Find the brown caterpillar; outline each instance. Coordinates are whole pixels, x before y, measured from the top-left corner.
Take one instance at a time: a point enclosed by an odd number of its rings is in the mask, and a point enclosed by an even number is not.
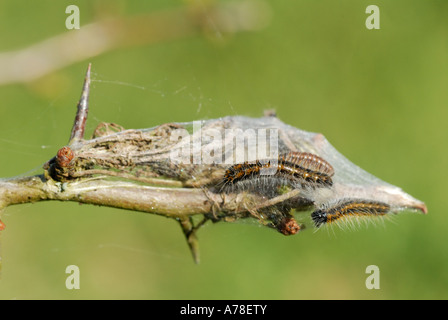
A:
[[[269,179],[281,179],[293,185],[301,185],[313,187],[331,187],[333,183],[332,178],[334,171],[333,167],[325,160],[314,154],[303,152],[290,152],[279,156],[277,161],[268,160],[264,161],[257,160],[254,162],[245,162],[240,164],[236,164],[228,168],[225,173],[222,183],[222,189],[235,186],[238,182],[260,178]],[[263,174],[262,170],[273,169],[272,174]]]
[[[324,224],[329,224],[348,217],[382,216],[387,214],[391,209],[389,205],[385,203],[374,201],[358,199],[345,199],[333,204],[326,204],[311,214],[312,219],[316,227],[319,227]]]

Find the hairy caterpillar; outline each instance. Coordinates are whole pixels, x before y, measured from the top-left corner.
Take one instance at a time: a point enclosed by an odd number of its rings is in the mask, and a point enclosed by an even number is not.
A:
[[[270,160],[266,160],[262,161],[258,160],[251,162],[247,161],[243,163],[233,165],[226,170],[221,185],[221,190],[238,189],[238,185],[243,182],[257,180],[265,184],[284,185],[290,185],[294,187],[302,186],[307,187],[331,187],[333,183],[332,178],[334,171],[333,167],[326,161],[320,157],[314,154],[305,152],[290,152],[285,154],[280,155],[276,161]],[[266,174],[268,169],[271,169],[270,174]]]
[[[316,227],[319,227],[323,225],[332,223],[351,217],[381,216],[386,215],[391,209],[389,205],[381,202],[358,199],[344,199],[332,204],[327,204],[322,206],[311,214],[311,217]]]

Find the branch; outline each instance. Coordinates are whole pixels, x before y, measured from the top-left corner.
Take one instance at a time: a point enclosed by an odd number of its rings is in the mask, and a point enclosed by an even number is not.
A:
[[[45,75],[74,63],[86,60],[113,50],[129,47],[151,44],[175,39],[204,34],[219,40],[238,32],[259,30],[267,24],[269,10],[266,4],[260,0],[218,3],[207,5],[191,5],[159,12],[129,17],[116,17],[82,26],[79,30],[72,30],[17,51],[0,53],[0,85],[33,81]]]
[[[51,200],[68,201],[119,208],[157,214],[169,217],[182,219],[191,215],[209,213],[212,209],[212,203],[224,204],[217,196],[211,198],[207,197],[201,189],[187,189],[144,186],[124,181],[108,181],[101,178],[82,179],[82,180],[65,184],[46,179],[43,174],[22,178],[13,178],[0,181],[0,207],[4,208],[13,205],[34,202]]]
[[[68,201],[112,207],[161,215],[178,221],[186,237],[195,261],[199,262],[197,231],[208,221],[234,222],[241,219],[254,218],[261,224],[286,235],[293,235],[304,229],[308,223],[306,219],[297,221],[294,212],[315,209],[311,217],[317,217],[316,226],[339,219],[360,218],[394,214],[406,209],[427,212],[425,204],[401,190],[369,174],[349,161],[328,143],[323,135],[304,131],[285,124],[270,113],[258,119],[237,116],[190,123],[168,123],[154,128],[125,130],[119,125],[101,123],[90,140],[83,139],[88,111],[91,65],[87,71],[69,144],[59,149],[56,155],[44,165],[44,174],[0,180],[0,210],[12,205],[49,200]],[[294,163],[292,158],[279,156],[275,175],[262,176],[260,172],[274,163],[272,158],[270,162],[254,161],[239,162],[230,168],[225,160],[239,159],[241,155],[250,154],[252,144],[259,150],[265,148],[299,156]],[[198,224],[191,218],[195,215],[203,215],[202,220]],[[0,231],[6,226],[0,220]],[[243,150],[239,144],[234,141],[243,141]],[[230,189],[224,184],[230,182]]]

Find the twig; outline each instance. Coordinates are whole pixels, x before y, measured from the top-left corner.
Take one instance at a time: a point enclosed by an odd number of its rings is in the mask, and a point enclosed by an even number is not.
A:
[[[74,139],[84,139],[85,126],[87,118],[88,112],[88,103],[90,91],[90,86],[91,78],[90,80],[91,72],[91,64],[89,64],[86,74],[81,97],[77,106],[77,112],[69,141],[72,141]]]
[[[129,17],[117,17],[81,26],[80,30],[71,30],[20,50],[0,53],[0,85],[15,83],[30,82],[52,72],[77,62],[86,60],[110,51],[127,47],[151,44],[195,35],[208,34],[215,34],[224,35],[247,31],[255,31],[267,25],[269,13],[266,3],[260,0],[245,1],[241,1],[211,4],[206,6],[202,5],[194,5],[158,12]]]
[[[427,213],[425,204],[396,187],[386,183],[364,171],[350,162],[333,148],[323,135],[303,131],[285,124],[275,117],[270,116],[257,119],[242,117],[230,117],[202,121],[200,130],[180,139],[172,139],[181,131],[196,126],[192,123],[178,124],[167,124],[143,130],[121,130],[121,126],[100,124],[100,128],[113,128],[112,132],[96,130],[97,136],[87,141],[83,137],[89,107],[88,102],[91,65],[89,64],[69,144],[58,150],[57,154],[44,165],[44,174],[27,177],[18,177],[0,180],[0,210],[12,205],[32,202],[53,200],[68,201],[112,207],[161,215],[175,219],[180,223],[195,261],[199,262],[197,231],[207,220],[232,222],[251,217],[259,220],[262,225],[274,228],[285,235],[295,234],[302,228],[292,215],[291,210],[303,211],[308,210],[310,205],[317,206],[327,203],[334,203],[347,198],[386,203],[393,214],[405,209],[412,209]],[[277,188],[271,187],[267,190],[255,180],[253,187],[235,192],[222,193],[218,187],[228,165],[212,163],[195,164],[189,161],[215,145],[225,154],[236,155],[241,149],[234,145],[232,136],[212,143],[201,144],[197,154],[188,153],[187,162],[173,162],[172,155],[197,143],[205,143],[203,137],[209,133],[226,135],[232,129],[240,133],[243,128],[253,131],[279,130],[279,140],[276,144],[280,150],[290,150],[290,145],[302,152],[310,152],[330,160],[336,174],[332,187],[294,189],[284,194]],[[193,215],[203,215],[203,220],[195,226],[192,219]],[[4,223],[0,221],[0,230],[5,228]]]

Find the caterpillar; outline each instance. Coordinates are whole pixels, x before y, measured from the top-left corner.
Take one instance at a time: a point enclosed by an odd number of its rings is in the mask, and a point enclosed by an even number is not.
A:
[[[332,178],[334,171],[333,167],[326,161],[320,157],[314,154],[305,152],[288,152],[288,153],[280,155],[276,161],[270,160],[247,162],[234,165],[226,169],[221,185],[221,190],[233,189],[241,182],[264,178],[264,182],[274,179],[280,179],[278,185],[285,184],[289,184],[295,187],[299,185],[313,187],[331,187],[333,183]],[[272,169],[271,174],[266,174],[268,169]]]
[[[349,217],[383,216],[387,214],[391,209],[388,204],[376,201],[357,199],[344,199],[335,203],[326,204],[314,211],[311,215],[311,217],[316,227],[319,227],[325,224],[330,224]]]

